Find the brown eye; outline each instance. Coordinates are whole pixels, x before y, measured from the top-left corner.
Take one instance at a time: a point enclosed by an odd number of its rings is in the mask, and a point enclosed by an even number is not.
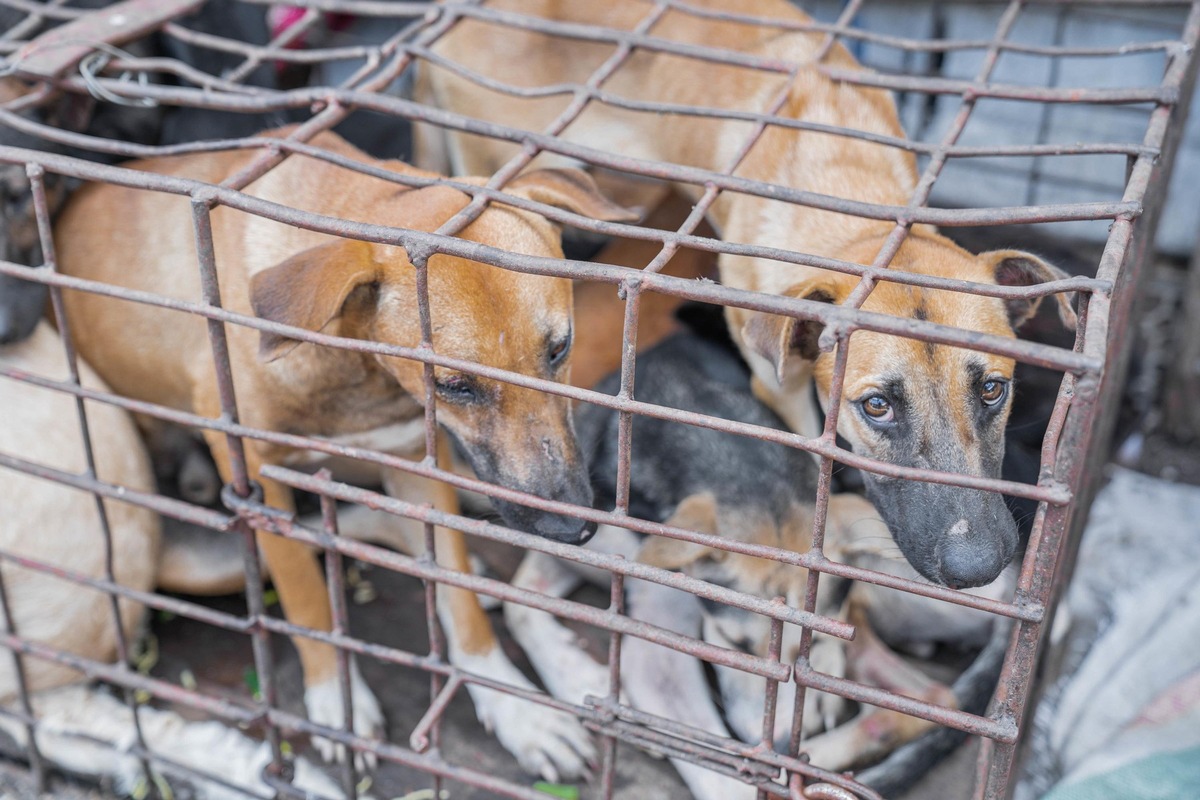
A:
[[[552,344],[548,352],[549,363],[553,366],[557,366],[564,360],[570,349],[571,341],[571,337],[568,336]]]
[[[436,384],[437,393],[441,399],[450,403],[460,405],[472,404],[480,399],[477,384],[465,375],[458,374],[448,376],[440,380]]]
[[[1003,400],[1006,394],[1007,387],[1007,383],[1001,380],[989,379],[982,384],[980,395],[982,402],[987,406],[995,406]]]
[[[886,422],[890,421],[895,417],[891,403],[881,395],[872,395],[861,402],[864,413],[873,420],[880,422]]]

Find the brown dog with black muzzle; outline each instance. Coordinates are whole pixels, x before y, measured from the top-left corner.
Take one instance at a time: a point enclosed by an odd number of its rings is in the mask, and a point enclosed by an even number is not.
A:
[[[306,329],[413,348],[421,340],[414,267],[404,249],[319,234],[219,206],[210,215],[223,304],[229,309]],[[230,324],[226,330],[241,422],[268,430],[333,437],[381,429],[422,417],[423,365],[413,361],[322,347]],[[456,257],[435,254],[428,262],[429,298],[435,352],[540,378],[567,381],[572,337],[572,286],[566,279],[516,273]],[[587,507],[592,495],[565,399],[440,367],[435,369],[439,420],[458,439],[480,477],[506,487]],[[62,270],[71,275],[194,301],[201,296],[189,199],[93,183],[74,196],[55,229]],[[204,318],[73,291],[67,295],[67,309],[80,351],[118,393],[216,418],[222,415],[212,355]],[[411,189],[303,155],[293,155],[245,190],[256,197],[343,219],[432,232],[470,201],[463,192],[444,186]],[[584,729],[567,715],[471,686],[479,717],[527,769],[552,777],[580,773],[594,753]],[[261,532],[258,539],[288,620],[324,632],[332,627],[328,595],[315,554],[302,544]],[[451,661],[465,669],[524,687],[532,686],[503,655],[474,593],[438,585]],[[562,257],[558,230],[541,215],[494,204],[458,236],[517,253]],[[605,200],[585,174],[552,170],[527,173],[508,185],[514,195],[603,219],[627,219],[629,213]],[[342,714],[333,647],[297,636],[310,719],[337,727]],[[216,184],[238,171],[253,155],[229,152],[137,161],[130,168]],[[497,505],[508,524],[562,541],[582,542],[591,531],[581,520],[508,504]],[[293,509],[289,489],[258,476],[261,465],[286,463],[298,455],[263,441],[247,440],[246,461],[271,507]],[[452,488],[392,471],[383,483],[403,498],[453,512],[459,508]],[[377,701],[354,669],[355,727],[365,735],[379,734],[383,720]],[[331,153],[403,174],[434,177],[397,161],[376,162],[332,134],[321,134],[311,143]],[[438,528],[438,562],[466,572],[467,555],[461,533]],[[231,478],[226,435],[207,429],[205,437],[225,481]],[[443,441],[439,459],[447,466],[450,447]]]
[[[826,34],[709,18],[706,11],[808,24],[811,18],[784,0],[693,0],[671,4],[647,32],[652,37],[800,65],[790,85],[788,75],[639,47],[604,84],[604,91],[629,100],[762,113],[786,89],[779,116],[891,137],[904,137],[890,93],[832,80],[820,67],[862,69],[844,47],[835,43],[823,57]],[[1014,362],[1002,356],[862,331],[852,337],[837,429],[857,453],[899,465],[991,477],[999,476]],[[866,475],[868,493],[911,565],[931,581],[955,587],[986,585],[998,576],[1017,550],[1017,530],[1000,494]],[[918,185],[915,156],[897,147],[820,132],[769,125],[736,169],[738,176],[826,195],[905,208]],[[722,172],[730,169],[756,123],[624,109],[596,100],[565,130],[564,139],[629,158],[671,162]],[[828,405],[833,356],[817,348],[820,324],[728,308],[729,330],[754,371],[756,391],[796,432],[819,435],[819,408],[811,392],[814,379],[821,404]],[[490,79],[523,88],[582,85],[612,54],[617,44],[546,35],[467,17],[437,43],[436,53]],[[725,190],[711,209],[710,220],[726,241],[766,245],[861,264],[873,263],[896,223],[856,217]],[[890,269],[995,285],[1024,286],[1064,277],[1060,271],[1031,254],[1008,250],[972,255],[926,225],[915,225],[890,263]],[[863,306],[872,311],[1006,337],[1036,310],[1037,300],[1012,300],[880,282]],[[533,131],[544,129],[575,95],[511,96],[483,88],[463,75],[423,63],[419,88],[427,101],[483,119]],[[856,277],[810,267],[722,254],[719,263],[721,282],[739,288],[830,303],[843,302],[857,283]],[[660,8],[631,0],[602,3],[541,0],[495,0],[486,5],[513,13],[629,31]],[[516,150],[516,144],[450,131],[441,139],[424,130],[421,139],[460,171],[487,175]],[[1063,320],[1073,326],[1075,317],[1064,296],[1059,295]],[[679,190],[697,198],[701,187],[680,184]]]

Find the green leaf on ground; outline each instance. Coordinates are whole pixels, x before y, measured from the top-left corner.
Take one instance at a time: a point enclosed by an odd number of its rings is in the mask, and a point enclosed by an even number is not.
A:
[[[538,782],[533,785],[533,790],[564,800],[579,800],[580,796],[580,789],[576,786],[543,782]]]

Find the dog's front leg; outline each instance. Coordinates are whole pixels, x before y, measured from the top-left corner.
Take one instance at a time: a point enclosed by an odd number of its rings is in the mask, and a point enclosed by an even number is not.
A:
[[[329,596],[323,574],[315,553],[305,544],[284,538],[268,531],[256,531],[256,539],[286,618],[293,624],[325,632],[332,631],[332,615]],[[302,636],[292,638],[301,662],[305,688],[305,705],[310,721],[337,729],[344,726],[344,710],[337,672],[335,649],[331,646]],[[366,738],[380,738],[384,729],[384,719],[379,703],[361,675],[355,661],[351,660],[350,673],[355,733]],[[262,459],[251,443],[246,449],[247,470],[261,484],[266,505],[294,513],[293,498],[289,488],[259,476]],[[229,454],[225,434],[206,430],[205,435],[223,480],[228,483],[231,479]],[[319,737],[312,741],[324,758],[342,760],[345,756],[345,747]],[[356,758],[361,768],[374,765],[374,755],[361,752]]]
[[[577,635],[549,613],[516,603],[504,603],[504,614],[507,627],[530,660],[535,670],[551,695],[558,699],[581,705],[587,695],[601,697],[608,693],[608,669],[595,660],[580,646]],[[582,575],[552,556],[532,550],[525,556],[512,581],[514,586],[558,598],[565,597],[581,584]]]
[[[805,742],[802,749],[809,754],[813,764],[834,771],[842,771],[862,763],[878,759],[935,727],[935,723],[887,709],[868,706],[847,723]],[[893,652],[871,629],[866,611],[852,596],[847,617],[857,630],[855,639],[847,645],[849,674],[856,680],[913,698],[949,708],[957,708],[957,701],[951,688],[930,678]]]
[[[632,636],[626,636],[622,645],[623,688],[631,704],[639,710],[694,727],[709,734],[726,737],[730,735],[713,700],[705,675],[703,663],[699,659]],[[696,597],[665,586],[633,579],[627,585],[629,616],[698,639],[701,632],[701,606]],[[757,793],[752,787],[687,761],[671,758],[672,763],[697,800],[751,800]]]
[[[518,760],[524,769],[552,781],[584,775],[597,755],[589,734],[577,720],[565,713],[468,682],[468,689],[480,720]],[[473,592],[439,583],[437,587],[438,615],[446,635],[449,661],[465,671],[524,689],[536,688],[507,658],[497,640],[490,621]],[[384,486],[389,495],[419,504],[428,503],[442,511],[458,514],[458,497],[449,485],[389,469],[384,474]],[[435,528],[436,560],[440,566],[466,573],[471,571],[463,533],[439,526]],[[444,436],[439,437],[439,465],[449,468],[449,448]],[[424,539],[410,543],[411,552],[424,552]]]

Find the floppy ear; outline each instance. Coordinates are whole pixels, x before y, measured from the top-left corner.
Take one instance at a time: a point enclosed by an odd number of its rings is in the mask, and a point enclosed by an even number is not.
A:
[[[754,311],[743,327],[741,333],[743,340],[752,351],[767,359],[775,369],[777,378],[782,382],[788,357],[796,356],[811,361],[819,356],[818,341],[824,326],[819,322]],[[785,294],[814,302],[834,303],[840,301],[842,293],[834,284],[823,279],[817,279],[789,289]]]
[[[1015,250],[1002,250],[980,254],[980,258],[991,265],[997,285],[1008,286],[1029,286],[1070,277],[1067,273],[1032,254]],[[1011,326],[1016,330],[1036,313],[1042,298],[1014,298],[1006,301]],[[1077,316],[1066,293],[1059,293],[1054,295],[1062,324],[1073,331],[1077,324]]]
[[[506,190],[518,191],[529,199],[599,220],[619,222],[635,221],[642,216],[642,212],[625,208],[614,203],[603,195],[590,175],[582,170],[553,168],[536,170],[521,175],[507,184]]]
[[[695,562],[706,556],[724,554],[707,546],[681,540],[658,536],[648,540],[638,553],[637,560],[643,563],[665,569],[679,569]],[[711,492],[688,496],[679,504],[671,517],[664,524],[710,534],[716,534],[716,502]]]
[[[378,269],[371,257],[370,244],[356,240],[340,239],[300,252],[275,266],[254,275],[251,281],[250,298],[254,312],[259,318],[318,332],[341,313],[344,303],[353,290],[378,281]],[[276,334],[264,331],[260,335],[259,358],[265,362],[273,361],[292,351],[301,342]]]

